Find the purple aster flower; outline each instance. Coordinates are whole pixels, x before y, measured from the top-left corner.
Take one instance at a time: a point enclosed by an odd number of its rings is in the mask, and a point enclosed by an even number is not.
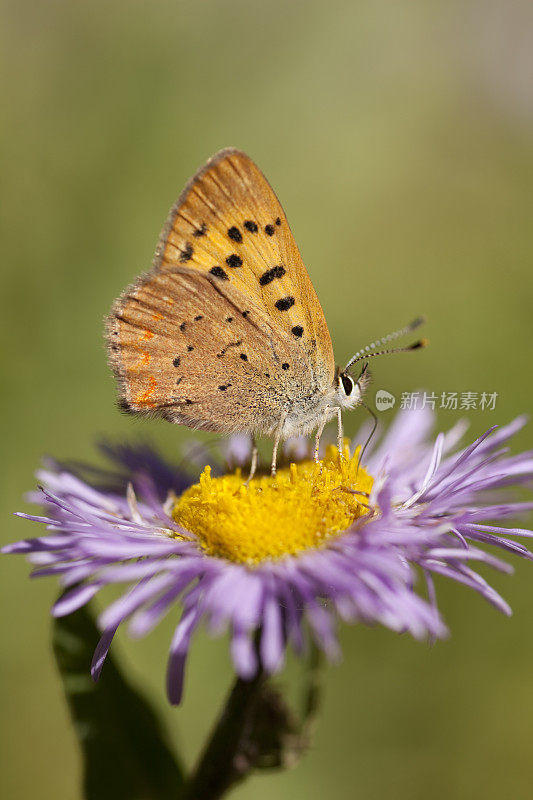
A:
[[[498,491],[532,482],[533,453],[509,456],[505,443],[525,424],[522,417],[500,430],[490,430],[464,449],[457,449],[463,430],[460,425],[430,441],[431,412],[404,411],[359,468],[357,448],[352,456],[347,446],[343,458],[331,447],[320,464],[304,459],[300,442],[286,449],[293,459],[297,453],[302,460],[280,469],[276,479],[260,475],[245,488],[240,472],[214,478],[208,466],[195,486],[178,468],[167,464],[149,448],[105,447],[119,471],[103,472],[51,462],[38,476],[44,487],[38,501],[45,506],[45,516],[19,515],[46,525],[47,534],[3,547],[3,553],[26,553],[35,567],[33,575],[57,575],[68,590],[52,609],[56,617],[73,612],[109,584],[125,583],[127,591],[100,614],[102,637],[93,658],[92,675],[98,678],[117,627],[128,619],[131,634],[139,637],[149,632],[169,610],[182,610],[170,647],[167,688],[171,703],[180,702],[186,658],[195,631],[202,622],[215,635],[228,630],[235,671],[244,679],[252,678],[259,668],[270,674],[280,670],[289,644],[301,654],[310,636],[332,661],[340,657],[336,630],[339,619],[384,625],[397,632],[410,632],[416,639],[445,637],[446,629],[436,605],[433,575],[439,574],[473,588],[504,613],[510,613],[507,603],[473,568],[478,561],[507,572],[509,565],[477,545],[484,544],[531,559],[532,554],[514,537],[532,537],[530,529],[505,527],[495,523],[533,509],[532,502],[519,502]],[[240,438],[229,445],[232,462],[243,463],[246,451]]]

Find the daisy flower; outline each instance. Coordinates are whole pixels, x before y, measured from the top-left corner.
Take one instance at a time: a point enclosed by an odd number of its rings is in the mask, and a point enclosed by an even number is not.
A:
[[[166,685],[171,703],[179,703],[182,695],[185,664],[195,631],[203,623],[213,635],[228,631],[232,659],[237,674],[246,681],[262,670],[269,675],[281,669],[288,646],[302,654],[310,637],[332,662],[341,656],[336,632],[339,621],[379,624],[419,639],[445,637],[447,630],[437,607],[433,577],[438,574],[475,590],[506,615],[510,607],[474,568],[480,563],[508,572],[510,567],[493,553],[499,549],[531,560],[532,555],[516,538],[533,536],[532,530],[498,524],[533,509],[532,502],[519,502],[499,490],[532,482],[533,454],[508,455],[507,442],[524,424],[523,417],[500,429],[490,429],[470,445],[457,449],[464,430],[460,425],[432,440],[433,415],[428,411],[402,411],[386,435],[359,465],[360,446],[346,446],[342,457],[330,446],[320,464],[308,459],[299,442],[288,446],[289,459],[274,478],[260,475],[244,486],[240,467],[230,474],[217,474],[207,465],[194,486],[181,469],[167,463],[149,448],[107,446],[106,452],[116,465],[110,472],[50,463],[38,475],[43,489],[31,498],[45,507],[44,515],[19,514],[46,527],[46,534],[3,547],[3,553],[27,554],[37,576],[56,575],[67,590],[53,608],[54,616],[70,614],[110,584],[125,584],[125,592],[99,615],[102,636],[94,655],[91,674],[97,680],[117,627],[128,620],[132,636],[146,635],[167,612],[180,613],[170,647]],[[233,461],[246,461],[249,443],[235,437],[229,447]],[[490,553],[478,545],[491,545]]]

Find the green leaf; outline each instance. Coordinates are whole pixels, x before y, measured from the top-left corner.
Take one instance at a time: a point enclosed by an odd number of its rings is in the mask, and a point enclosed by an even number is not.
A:
[[[93,653],[100,636],[88,608],[83,608],[69,615],[55,620],[53,632],[53,646],[75,730],[82,750],[84,765],[84,797],[89,800],[178,800],[182,795],[184,779],[183,773],[166,741],[156,714],[145,699],[127,682],[109,654],[99,683],[94,683],[90,675],[90,666]]]

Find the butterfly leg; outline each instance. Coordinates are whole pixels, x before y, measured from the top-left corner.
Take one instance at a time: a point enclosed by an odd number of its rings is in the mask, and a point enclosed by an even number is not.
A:
[[[276,431],[274,442],[272,458],[271,467],[271,476],[275,477],[276,473],[277,457],[277,453],[286,416],[285,415],[281,417],[280,422]]]
[[[338,426],[337,435],[337,443],[339,454],[341,461],[343,457],[343,437],[342,411],[341,407],[337,407],[333,409],[337,415]]]
[[[255,474],[257,466],[258,451],[255,438],[252,434],[252,446],[251,461],[250,472],[248,477],[245,483],[245,486],[248,486]]]
[[[337,440],[337,444],[340,455],[342,459],[343,437],[342,414],[342,407],[334,407],[326,406],[324,413],[316,434],[315,440],[314,457],[315,463],[318,463],[319,459],[319,449],[320,441],[324,428],[332,414],[336,414],[338,422]]]
[[[314,458],[315,463],[318,463],[319,459],[319,451],[320,441],[323,431],[328,420],[329,416],[330,407],[326,406],[324,410],[324,414],[318,427],[317,432],[315,437]]]

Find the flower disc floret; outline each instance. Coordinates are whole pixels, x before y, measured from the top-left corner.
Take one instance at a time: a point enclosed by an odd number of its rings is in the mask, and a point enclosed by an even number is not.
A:
[[[172,510],[172,517],[177,524],[195,534],[205,553],[239,563],[254,565],[269,559],[273,560],[323,546],[352,525],[358,519],[370,513],[368,500],[374,479],[359,464],[359,447],[351,458],[347,445],[343,458],[339,458],[338,450],[330,445],[323,462],[304,461],[279,470],[276,476],[258,476],[245,486],[240,468],[232,475],[212,478],[211,469],[208,465],[197,483],[176,500]]]

